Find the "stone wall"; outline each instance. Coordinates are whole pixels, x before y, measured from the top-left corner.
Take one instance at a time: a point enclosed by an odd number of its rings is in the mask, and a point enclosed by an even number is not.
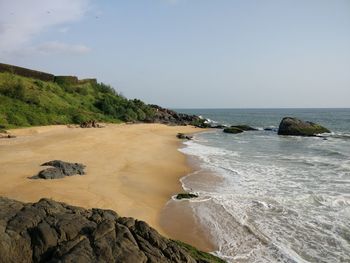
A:
[[[7,72],[26,77],[37,79],[44,81],[50,81],[55,82],[59,84],[69,84],[67,85],[76,84],[87,84],[85,83],[97,84],[97,79],[93,78],[89,78],[80,80],[75,76],[55,76],[55,75],[39,71],[29,69],[12,65],[1,63],[0,64],[0,72]]]
[[[38,79],[45,81],[54,81],[55,76],[52,74],[47,73],[39,71],[29,69],[11,65],[0,63],[0,72],[7,72],[15,74],[22,76],[27,77]]]

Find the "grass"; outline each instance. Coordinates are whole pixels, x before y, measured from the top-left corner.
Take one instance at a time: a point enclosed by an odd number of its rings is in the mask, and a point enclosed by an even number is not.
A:
[[[0,128],[5,129],[18,127],[22,127],[42,125],[78,123],[91,120],[106,122],[142,121],[148,118],[152,118],[154,111],[151,107],[139,100],[129,100],[119,94],[111,87],[102,83],[86,83],[78,84],[47,82],[35,79],[24,77],[9,73],[0,73]]]

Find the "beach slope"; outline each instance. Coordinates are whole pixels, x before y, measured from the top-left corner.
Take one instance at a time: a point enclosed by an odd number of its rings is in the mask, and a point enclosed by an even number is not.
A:
[[[181,142],[175,137],[178,132],[191,133],[200,130],[189,126],[169,126],[158,124],[136,124],[132,125],[122,124],[118,125],[110,124],[105,128],[93,129],[69,128],[65,126],[47,126],[12,130],[10,134],[17,135],[15,139],[1,139],[0,144],[0,166],[2,170],[1,175],[0,196],[3,196],[25,202],[35,202],[44,197],[82,207],[89,208],[95,207],[114,210],[123,215],[137,218],[145,221],[162,233],[165,233],[159,225],[159,217],[162,209],[171,196],[182,190],[178,179],[187,174],[190,170],[186,163],[186,157],[177,150]],[[33,180],[29,178],[44,168],[39,165],[51,160],[62,160],[70,162],[78,162],[86,165],[86,175],[67,177],[63,179],[51,180]]]

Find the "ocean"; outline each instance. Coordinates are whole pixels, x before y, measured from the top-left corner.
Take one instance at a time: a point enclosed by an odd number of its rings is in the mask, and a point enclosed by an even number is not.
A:
[[[226,134],[217,129],[195,135],[193,140],[185,142],[180,151],[194,158],[200,166],[193,174],[185,176],[181,181],[185,190],[198,193],[199,198],[188,201],[197,221],[204,227],[218,247],[216,254],[230,262],[350,262],[350,109],[177,109],[178,112],[199,115],[212,121],[227,125],[246,124],[259,129],[258,131],[249,131],[239,134]],[[330,129],[333,133],[318,137],[306,137],[278,136],[276,130],[281,119],[286,116],[296,117],[305,120],[316,122]],[[262,129],[270,127],[269,131]],[[208,174],[212,177],[209,181]]]

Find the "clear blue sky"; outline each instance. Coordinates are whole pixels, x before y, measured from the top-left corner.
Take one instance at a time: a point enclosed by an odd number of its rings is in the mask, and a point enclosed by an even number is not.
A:
[[[350,0],[344,0],[129,0],[125,1],[51,0],[0,0],[0,61],[59,74],[77,75],[81,77],[97,77],[99,81],[110,84],[129,98],[139,98],[147,102],[175,108],[188,107],[221,108],[254,107],[350,107]]]

